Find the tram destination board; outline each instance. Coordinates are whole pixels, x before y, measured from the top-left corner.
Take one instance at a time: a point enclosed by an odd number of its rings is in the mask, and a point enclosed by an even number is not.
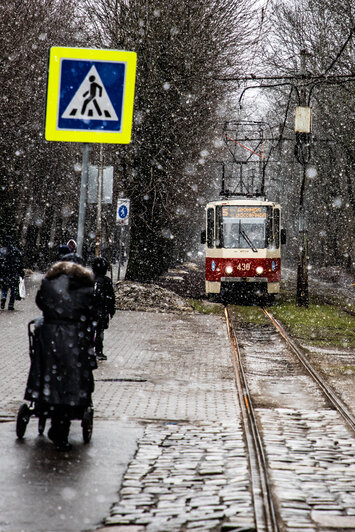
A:
[[[233,218],[266,218],[267,214],[267,208],[262,206],[242,206],[231,205],[227,206],[223,206],[222,213],[224,217]]]
[[[128,144],[131,139],[137,53],[125,51],[59,47],[52,47],[50,51],[47,94],[45,140],[75,142]]]

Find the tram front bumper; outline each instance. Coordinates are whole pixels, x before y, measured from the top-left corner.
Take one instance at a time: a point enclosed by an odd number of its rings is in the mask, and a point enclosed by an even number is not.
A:
[[[243,282],[266,283],[268,282],[268,279],[263,277],[222,277],[221,280],[223,282],[234,282],[232,283],[239,282]]]
[[[205,284],[206,293],[217,294],[221,293],[221,283],[233,283],[244,284],[248,283],[263,284],[267,287],[267,292],[270,294],[276,294],[280,292],[280,282],[268,282],[268,279],[264,277],[222,277],[220,281],[206,281]]]
[[[240,283],[244,284],[249,283],[253,283],[263,285],[267,288],[267,294],[278,294],[280,291],[280,282],[270,282],[267,278],[263,277],[222,277],[220,282],[227,283]]]

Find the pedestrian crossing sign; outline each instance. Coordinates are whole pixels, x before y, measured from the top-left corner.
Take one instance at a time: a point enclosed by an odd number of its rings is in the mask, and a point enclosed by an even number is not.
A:
[[[58,47],[52,47],[50,51],[47,94],[45,140],[93,143],[113,143],[125,144],[130,142],[131,137],[136,69],[136,53],[127,51]]]

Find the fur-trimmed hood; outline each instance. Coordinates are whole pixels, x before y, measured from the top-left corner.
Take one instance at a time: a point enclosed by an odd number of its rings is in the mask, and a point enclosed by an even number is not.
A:
[[[88,285],[92,285],[94,282],[94,277],[92,271],[79,264],[73,262],[61,261],[54,264],[47,273],[45,277],[49,280],[56,278],[63,274],[77,279]]]

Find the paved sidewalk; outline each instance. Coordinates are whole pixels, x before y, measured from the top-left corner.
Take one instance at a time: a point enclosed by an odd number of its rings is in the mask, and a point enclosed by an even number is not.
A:
[[[241,527],[253,528],[254,522],[249,486],[246,454],[240,420],[240,413],[234,379],[230,347],[225,324],[221,317],[196,314],[166,314],[147,312],[128,312],[118,311],[105,334],[104,347],[108,360],[99,363],[99,368],[95,373],[96,386],[94,395],[95,423],[117,422],[117,426],[140,426],[145,430],[136,443],[136,453],[126,464],[123,479],[117,473],[117,495],[105,522],[108,530],[129,530],[133,532],[144,530],[161,532],[169,530],[235,530]],[[18,303],[16,312],[0,312],[0,324],[3,340],[0,346],[0,419],[14,419],[23,396],[29,362],[26,325],[30,319],[39,315],[34,304],[35,285],[32,290],[28,282],[29,295],[25,301]],[[111,485],[116,478],[114,469],[110,478]],[[125,439],[119,429],[115,437]],[[82,530],[87,529],[83,521]]]

